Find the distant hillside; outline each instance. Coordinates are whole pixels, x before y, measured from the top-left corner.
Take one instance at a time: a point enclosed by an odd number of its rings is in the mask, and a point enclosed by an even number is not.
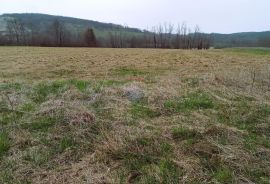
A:
[[[6,24],[5,21],[6,19],[13,18],[21,20],[25,25],[28,28],[34,29],[36,31],[41,31],[41,32],[46,30],[51,26],[52,22],[56,19],[64,23],[67,29],[72,32],[80,32],[84,31],[89,27],[93,28],[98,33],[96,34],[101,34],[105,32],[114,31],[120,31],[124,29],[129,32],[134,33],[138,33],[142,32],[138,29],[134,28],[127,28],[120,25],[109,23],[103,23],[96,21],[81,19],[69,17],[60,16],[56,16],[44,14],[28,13],[24,13],[22,14],[6,14],[0,15],[0,31],[5,31]]]
[[[94,31],[101,44],[105,46],[113,45],[106,42],[122,42],[123,38],[122,32],[125,32],[125,39],[130,39],[126,45],[137,45],[137,47],[152,45],[153,46],[153,36],[153,32],[144,32],[139,29],[135,28],[130,28],[115,24],[111,23],[104,23],[96,21],[60,16],[56,16],[44,14],[28,13],[24,13],[22,14],[6,14],[0,15],[0,35],[7,33],[6,26],[6,20],[14,19],[18,19],[24,24],[26,31],[35,33],[39,33],[35,36],[38,38],[43,37],[43,40],[52,40],[50,31],[52,26],[53,21],[57,19],[59,21],[64,24],[66,30],[70,36],[67,36],[75,41],[79,36],[81,40],[84,33],[87,28],[91,27]],[[211,40],[211,46],[216,48],[235,47],[270,47],[270,30],[265,32],[251,32],[228,34],[222,34],[216,33],[206,34]],[[110,40],[109,35],[110,32],[116,33],[116,32],[121,34],[114,34],[113,40]],[[148,34],[148,40],[145,40],[145,33]],[[137,37],[137,40],[132,40],[132,37]],[[138,44],[142,42],[144,41],[150,43]],[[165,32],[163,36],[168,36]],[[168,39],[176,38],[172,36]],[[43,36],[47,34],[47,38]],[[173,40],[171,44],[173,44]]]
[[[259,47],[257,46],[264,47],[270,47],[270,31],[265,31],[267,32],[245,32],[241,33],[225,34],[220,34],[216,33],[210,34],[212,38],[212,42],[213,46],[217,48],[230,47]]]

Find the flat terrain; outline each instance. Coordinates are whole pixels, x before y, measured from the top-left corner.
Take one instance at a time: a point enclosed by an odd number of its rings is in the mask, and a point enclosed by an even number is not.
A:
[[[266,49],[233,49],[200,51],[196,50],[120,49],[58,48],[16,47],[0,47],[0,183],[154,183],[270,183],[270,51]]]

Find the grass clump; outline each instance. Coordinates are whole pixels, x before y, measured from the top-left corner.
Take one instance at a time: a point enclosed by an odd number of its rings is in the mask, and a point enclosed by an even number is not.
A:
[[[10,142],[9,138],[8,133],[2,130],[0,130],[0,157],[1,157],[9,150],[10,146]]]
[[[257,141],[256,143],[257,139],[257,136],[253,134],[249,134],[251,135],[247,135],[244,140],[244,148],[250,151],[255,152],[257,149]]]
[[[88,81],[83,80],[79,80],[71,79],[73,80],[69,80],[68,83],[75,86],[79,91],[84,92],[86,91],[90,84]]]
[[[21,180],[17,177],[16,176],[13,171],[14,171],[14,168],[16,168],[16,163],[17,163],[15,159],[3,159],[1,162],[0,178],[0,182],[1,184],[5,184],[22,183],[27,183],[25,179]],[[28,183],[30,183],[29,181]]]
[[[134,119],[143,118],[152,118],[156,117],[160,115],[159,112],[157,112],[146,106],[142,104],[137,103],[133,103],[135,104],[132,104],[131,109],[131,114]]]
[[[260,127],[254,128],[258,125],[263,124],[268,125],[268,118],[270,115],[270,106],[268,105],[263,104],[257,105],[251,104],[246,101],[238,101],[232,105],[228,106],[229,105],[220,106],[220,110],[218,112],[218,118],[219,122],[231,125],[236,127],[242,130],[246,130],[250,132],[258,135],[262,135],[269,136],[269,132],[267,131],[270,127],[258,128]]]
[[[7,91],[12,90],[17,91],[21,90],[22,86],[20,83],[1,83],[0,86],[0,92],[3,91]]]
[[[255,183],[268,184],[270,180],[270,173],[268,172],[263,168],[261,168],[257,166],[252,165],[251,168],[245,168],[247,169],[246,173],[247,171],[246,175],[248,175],[251,180]]]
[[[48,83],[44,82],[37,84],[39,85],[34,86],[33,93],[32,92],[31,97],[34,102],[39,104],[42,103],[47,100],[47,97],[52,94],[57,95],[65,86],[65,82],[61,81],[56,81],[54,82]]]
[[[3,112],[1,113],[0,114],[0,125],[6,125],[14,122],[14,121],[16,117],[15,115],[17,114],[8,112]]]
[[[136,171],[141,174],[132,182],[139,183],[149,183],[150,180],[153,183],[178,183],[179,178],[182,174],[181,169],[170,159],[173,158],[173,146],[169,143],[159,138],[153,137],[146,137],[142,136],[144,137],[139,137],[134,140],[130,141],[127,145],[127,147],[120,150],[112,155],[116,159],[122,160],[124,165],[125,170],[118,171],[122,174],[125,173],[123,177],[127,177],[130,172]],[[153,175],[154,170],[157,172]]]
[[[40,117],[39,117],[35,119],[30,123],[22,124],[22,127],[26,129],[28,129],[32,131],[36,131],[47,132],[49,128],[53,126],[57,121],[57,118],[48,117],[44,116]]]
[[[175,100],[166,101],[164,105],[165,107],[165,108],[178,112],[183,112],[191,110],[208,109],[212,108],[214,107],[214,103],[212,99],[205,93],[192,93],[186,96],[186,97]]]
[[[70,137],[65,136],[65,137],[62,138],[59,145],[60,152],[62,152],[68,149],[70,149],[74,147],[75,147],[76,143],[74,139]]]
[[[254,152],[256,151],[258,146],[260,145],[266,148],[270,149],[270,141],[269,137],[259,135],[252,133],[250,133],[244,137],[244,148],[250,151]]]
[[[46,150],[37,148],[30,148],[24,156],[23,158],[24,160],[29,162],[34,166],[39,166],[39,167],[46,163],[48,162],[46,161],[48,161],[50,157],[50,153]]]
[[[31,112],[35,110],[35,105],[32,103],[27,103],[23,104],[20,108],[20,110],[27,112]]]
[[[166,183],[175,184],[179,183],[181,175],[182,175],[182,171],[181,170],[175,163],[168,159],[164,159],[159,162],[159,168],[161,172],[161,179],[162,177],[161,183]]]
[[[214,175],[213,175],[216,180],[221,183],[228,183],[228,184],[233,182],[233,174],[232,170],[226,167],[221,167],[223,168],[219,168],[215,171]]]
[[[200,137],[200,134],[194,130],[191,130],[186,128],[180,127],[175,127],[177,128],[173,128],[171,132],[173,139],[178,140],[185,140],[192,139]]]
[[[45,102],[50,95],[52,95],[56,96],[60,94],[63,94],[68,88],[73,86],[81,92],[86,92],[90,84],[90,82],[83,80],[77,80],[74,79],[66,81],[58,80],[60,81],[46,82],[42,82],[34,86],[32,94],[30,94],[31,98],[34,102],[39,104]]]
[[[121,177],[122,183],[125,183],[125,181],[128,181],[128,183],[157,183],[164,183],[176,184],[180,183],[180,179],[183,174],[183,173],[182,169],[171,160],[169,159],[164,158],[154,163],[149,162],[142,167],[138,170],[129,170],[121,171]],[[130,177],[133,176],[127,173],[134,173],[134,171],[138,175],[132,178]],[[125,174],[123,173],[128,172]]]

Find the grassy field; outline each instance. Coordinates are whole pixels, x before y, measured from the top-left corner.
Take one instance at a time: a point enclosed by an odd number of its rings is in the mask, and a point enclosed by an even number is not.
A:
[[[0,183],[147,183],[266,183],[270,183],[270,51],[262,49],[234,49],[199,51],[139,49],[108,49],[62,48],[8,47],[0,47]]]

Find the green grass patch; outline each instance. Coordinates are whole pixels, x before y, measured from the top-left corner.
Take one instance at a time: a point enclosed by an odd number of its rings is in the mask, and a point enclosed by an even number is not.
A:
[[[164,159],[159,162],[159,168],[161,172],[160,175],[161,175],[161,179],[162,183],[178,184],[183,173],[182,172],[182,171],[175,163],[168,159]]]
[[[68,137],[66,136],[62,138],[59,145],[60,152],[62,152],[66,150],[66,149],[70,149],[76,146],[76,144],[75,140],[71,137]]]
[[[176,112],[185,112],[191,110],[209,109],[214,108],[214,103],[211,97],[205,93],[200,93],[196,92],[198,93],[193,93],[189,94],[185,97],[174,100],[170,100],[165,102],[164,105],[165,108]]]
[[[259,146],[264,146],[266,148],[270,149],[270,138],[265,136],[259,135],[253,133],[249,133],[249,135],[246,135],[244,138],[244,148],[250,151],[254,152],[256,151],[258,146],[261,145]]]
[[[223,183],[228,183],[228,184],[233,182],[233,174],[232,170],[226,167],[220,167],[222,168],[218,168],[215,172],[213,176],[218,182]]]
[[[152,118],[156,117],[160,115],[160,113],[154,110],[153,110],[145,105],[138,103],[133,103],[131,107],[131,111],[130,109],[131,114],[134,119],[143,118]]]
[[[34,102],[39,104],[45,102],[49,96],[54,95],[52,96],[57,96],[64,93],[69,87],[73,86],[81,92],[86,92],[90,85],[90,82],[82,80],[71,79],[73,80],[63,81],[59,80],[61,81],[46,82],[42,82],[38,84],[33,87],[33,91],[30,95],[31,98]]]
[[[84,92],[85,92],[90,85],[90,82],[83,80],[71,79],[73,80],[69,80],[68,83],[69,84],[74,85],[79,91]]]
[[[229,106],[227,105],[220,105],[219,107],[218,116],[218,120],[219,122],[231,125],[243,130],[246,130],[250,132],[255,134],[269,136],[268,127],[260,129],[255,127],[260,124],[264,124],[268,125],[268,119],[270,115],[270,107],[269,105],[261,104],[262,105],[253,104],[247,101],[238,101],[233,104]]]
[[[138,171],[144,174],[148,173],[146,172],[147,168],[153,165],[158,166],[159,166],[160,161],[164,159],[171,158],[173,153],[173,149],[172,145],[165,141],[158,138],[152,137],[140,137],[138,138],[130,141],[125,148],[116,152],[111,153],[111,156],[113,159],[122,160],[126,168],[130,171]]]
[[[255,152],[257,149],[257,136],[253,134],[246,136],[244,140],[244,148],[250,151]]]
[[[245,168],[247,169],[246,174],[251,180],[252,181],[256,183],[265,184],[269,184],[270,178],[270,173],[266,170],[263,168],[261,168],[257,166],[252,165],[252,166],[249,167],[251,168]]]
[[[42,82],[33,87],[33,92],[34,93],[30,94],[31,99],[36,103],[42,103],[48,99],[46,98],[50,95],[57,95],[65,90],[64,88],[66,85],[67,84],[63,81],[56,81],[52,82]]]
[[[126,173],[126,176],[121,176],[124,178],[128,176],[128,173],[136,171],[137,172],[141,174],[138,177],[134,178],[133,183],[170,183],[175,184],[179,183],[180,179],[180,178],[183,174],[183,172],[181,168],[173,162],[170,158],[158,157],[151,156],[150,154],[140,153],[131,153],[131,152],[125,156],[124,161],[124,162],[126,169],[120,171],[121,175],[123,175],[123,173]],[[123,181],[127,181],[126,179],[122,179]]]
[[[13,124],[20,119],[21,115],[22,114],[10,111],[4,111],[1,113],[0,111],[0,125],[4,125]]]
[[[181,127],[175,127],[177,128],[173,128],[171,132],[173,139],[178,140],[182,140],[195,139],[201,137],[201,136],[197,131]]]
[[[0,86],[0,92],[3,91],[8,91],[12,90],[13,91],[17,91],[21,90],[22,86],[20,83],[1,83]]]
[[[35,105],[32,103],[24,103],[26,104],[22,104],[20,107],[20,110],[27,112],[33,112],[35,109]]]
[[[21,183],[25,183],[27,182],[22,182],[22,178],[21,180],[17,177],[14,174],[14,170],[16,167],[17,161],[16,163],[15,159],[3,159],[1,163],[0,178],[0,183],[3,184],[8,184]]]
[[[57,121],[58,123],[58,118],[54,118],[43,116],[42,117],[38,117],[35,119],[30,123],[22,124],[22,127],[26,129],[28,129],[32,131],[36,131],[47,132],[50,127],[54,126]]]
[[[126,81],[122,81],[112,80],[103,80],[98,82],[99,85],[108,87],[109,86],[117,86],[122,85],[126,83]]]
[[[8,133],[2,130],[0,130],[0,157],[1,157],[9,150],[10,146],[10,142],[9,138]]]
[[[270,49],[268,48],[233,48],[231,49],[224,49],[227,51],[239,54],[255,55],[266,56],[270,56]]]
[[[270,106],[265,104],[264,104],[260,106],[259,107],[259,112],[261,116],[265,117],[270,116]]]

